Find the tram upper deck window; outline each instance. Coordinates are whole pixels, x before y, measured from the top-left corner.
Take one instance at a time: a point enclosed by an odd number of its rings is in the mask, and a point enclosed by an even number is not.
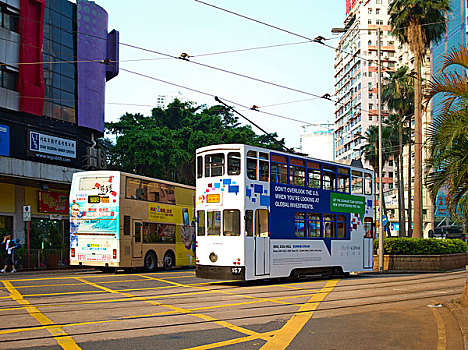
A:
[[[247,152],[247,177],[252,180],[256,180],[257,178],[257,152],[251,150]]]
[[[241,157],[240,152],[232,152],[228,153],[228,164],[227,162],[228,170],[228,175],[239,175],[241,171]]]
[[[196,230],[197,236],[204,236],[205,234],[205,211],[203,210],[198,210],[197,213],[197,223]]]
[[[334,191],[336,188],[336,168],[335,166],[323,165],[323,187],[325,190],[329,190]]]
[[[305,161],[292,158],[290,158],[290,184],[292,185],[301,186],[305,186]]]
[[[224,174],[224,169],[225,157],[223,153],[217,153],[219,154],[214,154],[206,155],[205,158],[205,177],[210,177],[223,176]]]
[[[221,231],[221,212],[219,211],[208,211],[207,214],[207,235],[212,236],[219,236]]]
[[[363,180],[363,173],[359,171],[353,170],[351,172],[351,190],[352,194],[363,194],[364,187]]]
[[[287,184],[288,182],[288,168],[287,161],[286,157],[282,156],[274,155],[275,154],[271,155],[271,182]]]
[[[198,156],[197,159],[197,178],[202,178],[203,176],[203,158],[202,156]]]
[[[308,187],[317,188],[321,188],[321,177],[320,164],[313,162],[307,162],[308,183]]]
[[[350,173],[349,169],[340,167],[338,167],[337,188],[338,191],[342,192],[349,193],[350,189]]]
[[[372,183],[372,175],[367,173],[364,174],[365,190],[365,194],[367,195],[371,195],[373,191],[372,188],[373,188]]]
[[[259,152],[259,180],[262,181],[269,181],[269,154],[267,153]]]
[[[223,235],[226,236],[239,236],[240,234],[240,210],[228,209],[223,211]]]

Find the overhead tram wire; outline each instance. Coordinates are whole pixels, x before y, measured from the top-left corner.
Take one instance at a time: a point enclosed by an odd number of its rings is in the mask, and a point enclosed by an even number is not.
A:
[[[215,100],[225,106],[230,110],[237,114],[259,129],[260,130],[284,150],[291,153],[295,153],[293,149],[289,149],[280,142],[269,133],[262,128],[258,125],[233,108],[234,107],[230,106],[221,100],[220,101],[219,97],[215,96]]]

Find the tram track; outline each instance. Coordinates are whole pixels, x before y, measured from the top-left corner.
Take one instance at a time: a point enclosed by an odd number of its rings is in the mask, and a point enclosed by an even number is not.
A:
[[[136,295],[132,297],[121,296],[123,298],[107,300],[101,298],[75,302],[50,303],[46,302],[34,303],[34,307],[45,308],[60,307],[74,305],[105,304],[109,303],[113,306],[99,308],[103,310],[115,309],[117,304],[123,304],[148,301],[156,301],[159,299],[168,299],[176,297],[184,298],[187,301],[176,303],[182,307],[194,303],[186,298],[191,295],[207,295],[211,293],[220,293],[226,295],[226,300],[230,297],[240,297],[262,299],[267,294],[271,294],[271,291],[253,291],[249,293],[241,293],[227,292],[231,289],[216,288],[212,289],[207,288],[199,291],[193,291],[169,293],[154,296]],[[357,284],[347,285],[338,285],[333,289],[334,294],[356,291],[372,290],[374,293],[379,290],[390,287],[397,287],[410,280],[405,280]],[[294,297],[294,293],[301,292],[309,292],[313,287],[301,288],[297,288],[278,291],[274,299]],[[453,281],[460,280],[460,277],[444,278],[446,276],[434,276],[432,280],[417,278],[422,281],[418,285],[434,283],[441,280],[448,282]],[[402,292],[395,292],[385,295],[360,296],[351,300],[357,299],[379,297],[385,297],[391,295],[400,295],[417,292],[417,290],[406,290]],[[47,311],[52,314],[69,312],[82,311],[78,307],[74,309]],[[0,307],[0,311],[22,310],[24,307],[18,306],[16,307]],[[109,292],[103,291],[96,291],[96,295],[109,295]],[[0,314],[0,318],[14,315],[18,315],[21,313],[9,313],[5,315]],[[451,286],[447,288],[458,288],[463,289],[463,279],[460,285]],[[201,286],[194,284],[189,284],[184,287],[191,288],[197,288]],[[263,287],[270,287],[285,286],[282,284],[276,284],[272,285],[266,285]],[[156,287],[151,289],[144,289],[143,291],[155,290],[169,287]],[[129,290],[113,290],[117,293],[125,293]],[[327,280],[319,280],[310,282],[314,283],[319,283]],[[329,299],[321,303],[341,300],[339,299],[335,300]],[[440,289],[429,289],[425,288],[424,291],[434,291]],[[302,305],[299,303],[289,303],[286,305]],[[72,293],[60,294],[66,297]],[[27,295],[22,296],[31,300],[31,297]],[[213,304],[223,300],[218,298]],[[131,289],[132,293],[139,291]],[[163,301],[160,304],[170,304]],[[181,288],[179,285],[172,288]],[[361,286],[368,287],[362,290]],[[300,284],[309,282],[297,282]],[[126,308],[126,304],[121,307]]]
[[[67,332],[68,336],[76,337],[86,335],[94,335],[110,333],[152,329],[174,327],[179,327],[196,324],[199,325],[214,323],[219,321],[226,322],[232,322],[258,319],[268,317],[280,317],[291,316],[302,312],[292,311],[290,312],[281,312],[239,317],[229,317],[213,320],[205,320],[195,319],[191,322],[182,322],[166,323],[159,325],[132,327],[125,327],[117,329],[106,329],[93,331],[79,332],[69,332],[68,327],[74,326],[66,323],[58,324],[54,324],[48,327],[67,327]],[[396,300],[392,300],[366,303],[331,307],[319,307],[314,313],[319,314],[325,312],[348,309],[359,307],[369,306],[390,305],[407,301],[430,300],[436,297],[440,297],[440,294],[432,294],[415,298],[413,294],[411,297]],[[16,338],[0,339],[0,343],[53,339],[55,336],[48,335],[33,337],[17,337],[17,333],[14,333]],[[44,329],[48,326],[19,326],[7,329],[12,330],[18,329],[22,332],[34,331],[40,329]],[[168,315],[154,316],[145,316],[132,318],[132,320],[145,319],[151,319],[172,316],[190,316],[191,312]],[[116,319],[108,320],[105,319],[91,322],[86,322],[96,324],[108,322],[118,322],[129,321],[129,318],[120,318]],[[450,293],[443,295],[447,297],[459,295],[459,292],[455,293]],[[327,302],[322,301],[321,305]],[[0,328],[0,332],[5,329]]]

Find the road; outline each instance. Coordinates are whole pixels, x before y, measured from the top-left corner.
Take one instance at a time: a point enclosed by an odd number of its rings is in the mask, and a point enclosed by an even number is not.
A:
[[[90,271],[75,271],[55,273],[27,273],[0,275],[0,349],[35,347],[39,349],[134,349],[308,349],[463,349],[462,331],[449,310],[454,307],[461,294],[467,271],[426,274],[364,274],[342,279],[311,278],[297,281],[281,280],[245,283],[210,281],[196,278],[193,270],[175,270],[155,273],[129,273],[107,274]]]

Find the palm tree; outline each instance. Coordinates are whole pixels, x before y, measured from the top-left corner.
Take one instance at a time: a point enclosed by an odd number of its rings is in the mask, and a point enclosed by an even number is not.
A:
[[[413,108],[414,90],[411,85],[411,78],[408,72],[410,70],[406,65],[393,72],[386,72],[389,74],[384,79],[382,91],[382,101],[387,104],[390,110],[396,111],[397,114],[391,115],[386,123],[394,129],[398,136],[398,145],[394,153],[397,168],[399,215],[399,236],[406,237],[405,222],[404,180],[403,175],[403,144],[405,143],[403,129],[403,125],[408,116],[412,114]],[[411,205],[411,194],[409,194],[409,205]],[[411,182],[410,177],[408,182]]]
[[[429,187],[434,198],[442,187],[447,188],[447,207],[453,217],[462,217],[466,224],[468,217],[468,78],[455,72],[443,72],[447,67],[460,66],[468,70],[468,50],[465,45],[457,49],[454,49],[445,57],[441,75],[435,78],[430,82],[427,97],[428,101],[441,92],[444,96],[444,105],[440,114],[436,117],[430,130],[429,137],[430,153],[429,164],[432,168],[426,171]]]
[[[423,230],[422,203],[422,130],[421,107],[421,67],[424,56],[432,41],[436,41],[442,38],[446,30],[446,14],[450,9],[449,4],[449,0],[394,0],[389,6],[390,22],[393,35],[395,35],[401,43],[408,44],[414,56],[414,66],[416,70],[416,75],[414,80],[415,100],[415,169],[414,192],[414,231],[415,237],[421,237]]]
[[[375,184],[378,175],[379,169],[379,137],[378,126],[372,124],[367,130],[364,136],[360,136],[367,142],[361,148],[361,154],[363,154],[366,161],[370,164],[374,171],[375,177]],[[385,163],[389,160],[391,152],[392,146],[392,134],[394,134],[391,128],[387,126],[382,127],[382,166],[384,167]],[[383,212],[388,218],[385,202],[383,199]],[[387,223],[386,230],[388,235],[386,236],[390,236],[390,230]],[[383,197],[383,193],[379,193],[379,197],[381,194]]]

